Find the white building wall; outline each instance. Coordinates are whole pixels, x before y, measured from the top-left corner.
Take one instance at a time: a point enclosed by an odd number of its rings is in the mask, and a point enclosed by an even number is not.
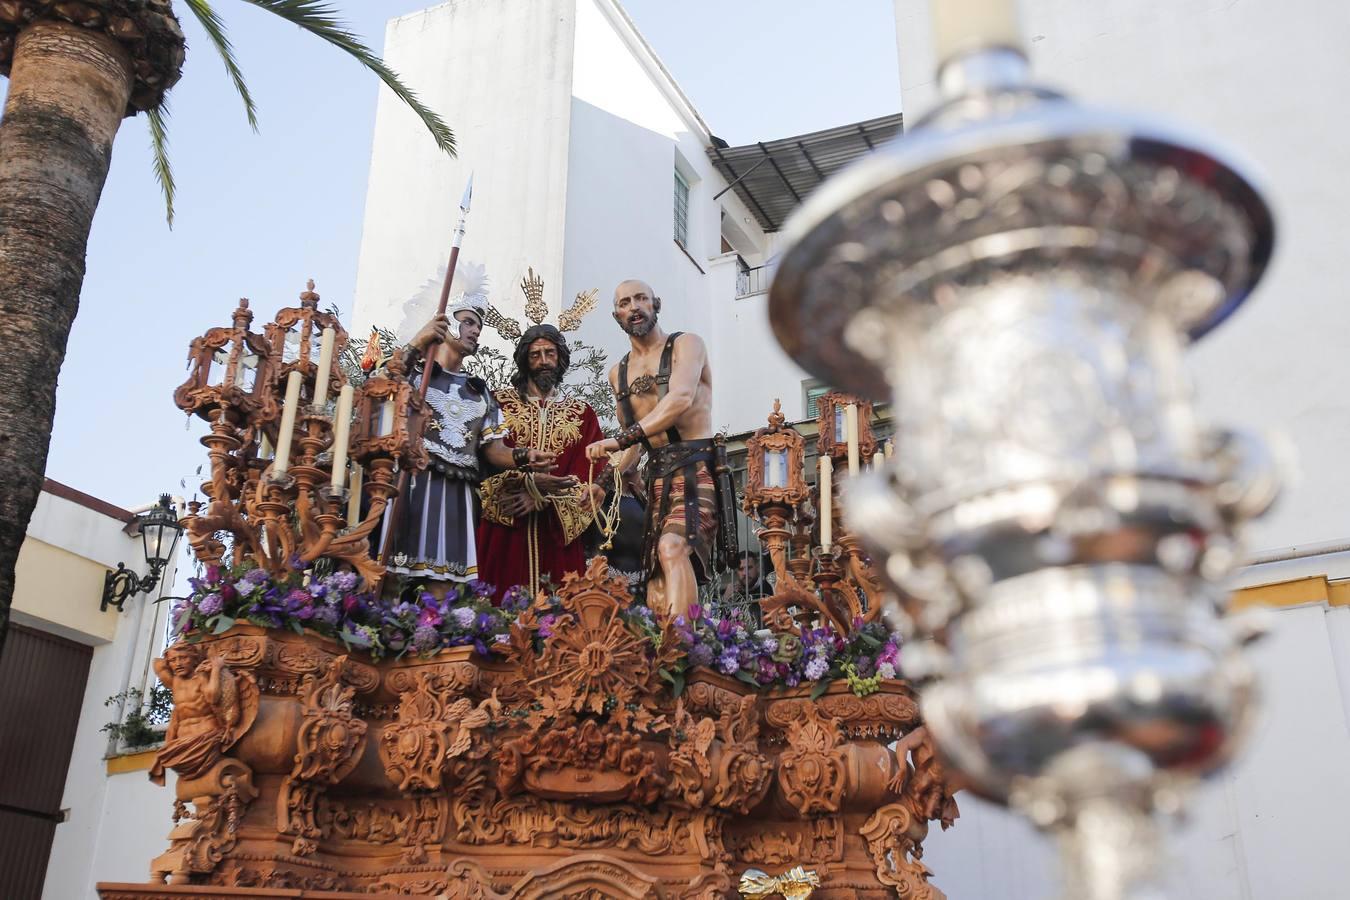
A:
[[[722,212],[750,242],[746,260],[757,265],[771,252],[771,242],[733,191],[713,199],[726,185],[707,158],[711,132],[615,0],[549,0],[545,16],[536,4],[502,4],[492,0],[457,0],[390,22],[384,55],[454,127],[459,141],[458,161],[438,156],[418,122],[387,92],[380,95],[357,282],[356,333],[375,323],[395,327],[402,318],[401,307],[441,266],[464,177],[475,172],[475,203],[462,253],[465,259],[486,262],[494,305],[523,322],[524,299],[517,285],[530,264],[544,277],[551,316],[571,303],[578,292],[598,288],[600,302],[576,337],[605,351],[612,364],[628,349],[627,339],[609,314],[613,288],[627,277],[646,279],[663,300],[662,327],[703,335],[714,371],[714,423],[736,431],[759,426],[779,395],[790,418],[801,416],[800,383],[806,376],[784,357],[770,336],[760,300],[736,301],[734,262],[721,259]],[[673,179],[677,166],[691,184],[688,254],[674,242]]]
[[[774,341],[745,342],[736,317],[744,305],[735,299],[735,256],[721,254],[721,220],[723,209],[758,248],[766,246],[766,237],[733,191],[713,199],[726,185],[707,157],[710,131],[617,4],[609,0],[578,0],[568,196],[565,279],[569,295],[585,287],[600,286],[603,305],[582,330],[582,339],[604,348],[614,362],[629,348],[627,338],[607,314],[613,288],[626,277],[646,279],[663,301],[661,324],[668,331],[691,331],[704,336],[714,375],[714,427],[739,431],[760,424],[769,411],[775,386],[765,383],[753,365],[760,354],[790,366]],[[690,183],[688,254],[673,240],[673,179],[677,167]]]
[[[385,58],[451,126],[457,137],[458,155],[454,160],[439,151],[418,119],[384,87],[379,98],[356,287],[355,333],[362,334],[374,323],[395,329],[402,319],[402,305],[431,280],[431,307],[435,305],[463,190],[470,173],[474,176],[475,197],[461,259],[486,265],[494,299],[509,297],[517,307],[524,304],[517,284],[531,265],[555,293],[561,278],[575,0],[535,0],[511,4],[488,0],[454,0],[390,21],[386,31]]]
[[[1339,112],[1341,87],[1350,81],[1350,6],[1338,0],[1245,0],[1239,3],[1210,0],[1020,0],[1021,17],[1035,77],[1082,100],[1161,115],[1231,146],[1261,171],[1278,216],[1279,233],[1272,270],[1252,300],[1192,353],[1202,411],[1213,422],[1285,428],[1297,447],[1306,490],[1291,491],[1278,511],[1253,529],[1253,548],[1264,549],[1350,538],[1350,524],[1341,511],[1350,499],[1350,467],[1344,466],[1342,449],[1350,440],[1344,388],[1350,381],[1350,356],[1341,351],[1341,338],[1350,331],[1350,290],[1344,277],[1344,212],[1350,208],[1350,179],[1343,177],[1350,124]],[[933,63],[927,0],[895,0],[903,105],[910,122],[931,107],[934,98]]]

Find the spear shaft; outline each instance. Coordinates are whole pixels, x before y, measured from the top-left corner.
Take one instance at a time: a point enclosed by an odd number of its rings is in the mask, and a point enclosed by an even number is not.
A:
[[[444,316],[446,312],[472,198],[473,179],[471,174],[460,205],[460,215],[456,226],[435,317]],[[411,472],[407,467],[402,467],[397,488],[389,514],[389,522],[379,560],[381,565],[387,565],[388,559],[398,533],[403,504],[409,487]],[[424,404],[430,382],[431,368],[430,363],[435,357],[440,341],[435,338],[425,351],[423,373],[418,388],[418,400]]]

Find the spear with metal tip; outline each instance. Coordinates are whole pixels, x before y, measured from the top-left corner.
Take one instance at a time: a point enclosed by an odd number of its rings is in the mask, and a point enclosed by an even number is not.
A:
[[[460,204],[460,214],[454,233],[446,271],[435,316],[442,317],[446,312],[472,198],[473,177],[471,173]],[[405,466],[401,471],[395,496],[389,514],[389,522],[380,556],[381,566],[386,565],[398,532],[403,506],[410,482],[411,470]],[[430,380],[430,365],[424,365],[423,374],[418,387],[418,398],[424,404]],[[423,357],[428,361],[434,359],[439,340],[434,339],[426,349]]]

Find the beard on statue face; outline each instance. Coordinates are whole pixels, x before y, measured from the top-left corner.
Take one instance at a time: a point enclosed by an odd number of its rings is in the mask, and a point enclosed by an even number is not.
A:
[[[657,325],[657,314],[654,310],[650,315],[641,310],[634,310],[619,319],[619,323],[622,329],[628,334],[635,337],[643,337],[650,333]]]
[[[547,394],[557,385],[559,381],[557,368],[549,366],[544,366],[530,372],[530,380],[543,394]]]

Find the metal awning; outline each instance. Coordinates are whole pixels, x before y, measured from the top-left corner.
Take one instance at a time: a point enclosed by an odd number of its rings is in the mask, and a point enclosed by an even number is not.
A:
[[[733,147],[715,137],[708,151],[711,161],[731,187],[723,190],[734,190],[754,214],[765,231],[777,231],[801,201],[825,179],[855,159],[895,137],[902,131],[902,114],[891,115],[788,138]]]

